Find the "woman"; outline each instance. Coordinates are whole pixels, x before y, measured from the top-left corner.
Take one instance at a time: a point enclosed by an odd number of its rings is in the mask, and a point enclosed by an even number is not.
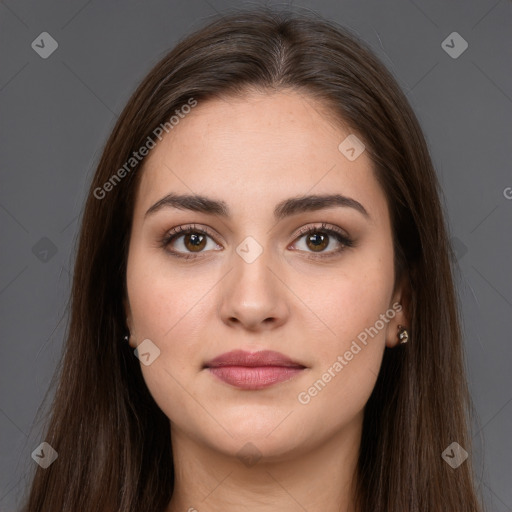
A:
[[[448,242],[436,177],[420,126],[395,80],[365,45],[347,31],[318,17],[259,10],[225,15],[179,43],[146,77],[124,109],[107,143],[91,186],[83,218],[73,281],[71,319],[57,392],[45,440],[59,455],[47,469],[37,469],[25,510],[153,511],[314,510],[358,512],[480,511],[473,483],[467,422],[468,399]]]

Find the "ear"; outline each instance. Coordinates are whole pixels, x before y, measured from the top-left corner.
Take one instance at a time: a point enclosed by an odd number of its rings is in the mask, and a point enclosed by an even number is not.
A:
[[[386,347],[391,348],[396,347],[400,342],[398,336],[399,330],[398,326],[400,325],[406,328],[410,331],[411,326],[410,321],[411,289],[410,281],[408,273],[405,270],[395,289],[390,305],[390,310],[395,311],[395,315],[388,323],[386,335]]]
[[[131,310],[128,299],[125,297],[123,300],[123,304],[126,317],[126,325],[129,331],[129,339],[128,343],[132,348],[136,348],[136,341],[135,334],[133,326],[133,320]]]

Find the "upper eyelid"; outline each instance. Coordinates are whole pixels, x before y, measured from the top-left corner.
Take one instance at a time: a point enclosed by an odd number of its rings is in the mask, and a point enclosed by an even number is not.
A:
[[[327,232],[331,231],[336,233],[347,238],[350,238],[350,235],[342,228],[333,224],[325,222],[320,222],[321,226],[309,225],[305,226],[301,228],[295,232],[295,238],[299,236],[303,236],[309,232],[309,231],[313,231],[317,230],[321,232],[322,230]]]

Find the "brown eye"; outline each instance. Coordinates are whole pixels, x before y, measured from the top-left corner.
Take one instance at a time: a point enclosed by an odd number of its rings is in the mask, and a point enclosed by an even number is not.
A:
[[[184,238],[184,246],[189,250],[193,252],[198,252],[202,250],[206,245],[206,238],[203,234],[192,233],[190,234],[182,235]]]
[[[306,236],[306,243],[312,250],[316,252],[324,250],[329,244],[329,237],[323,234],[319,233],[314,233]]]
[[[327,224],[323,223],[322,226],[314,226],[303,229],[299,234],[299,240],[304,238],[304,243],[305,249],[299,248],[302,251],[309,253],[318,253],[309,257],[321,258],[334,256],[346,249],[355,245],[353,240],[346,235],[343,231],[338,228],[332,227],[327,227]],[[337,248],[332,249],[332,245],[339,247]],[[325,250],[331,247],[332,250]]]
[[[161,242],[161,246],[169,253],[174,256],[186,258],[193,258],[203,252],[209,252],[205,249],[207,246],[210,239],[214,248],[219,247],[214,241],[212,235],[204,229],[200,229],[193,226],[183,228],[181,226],[172,230],[165,237]]]

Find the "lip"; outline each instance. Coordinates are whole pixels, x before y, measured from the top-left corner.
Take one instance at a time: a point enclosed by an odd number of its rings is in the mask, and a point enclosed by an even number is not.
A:
[[[252,353],[241,350],[236,350],[221,355],[207,362],[203,367],[216,377],[225,382],[238,388],[250,390],[254,390],[266,388],[275,384],[289,380],[302,372],[306,367],[278,352],[266,350]]]

